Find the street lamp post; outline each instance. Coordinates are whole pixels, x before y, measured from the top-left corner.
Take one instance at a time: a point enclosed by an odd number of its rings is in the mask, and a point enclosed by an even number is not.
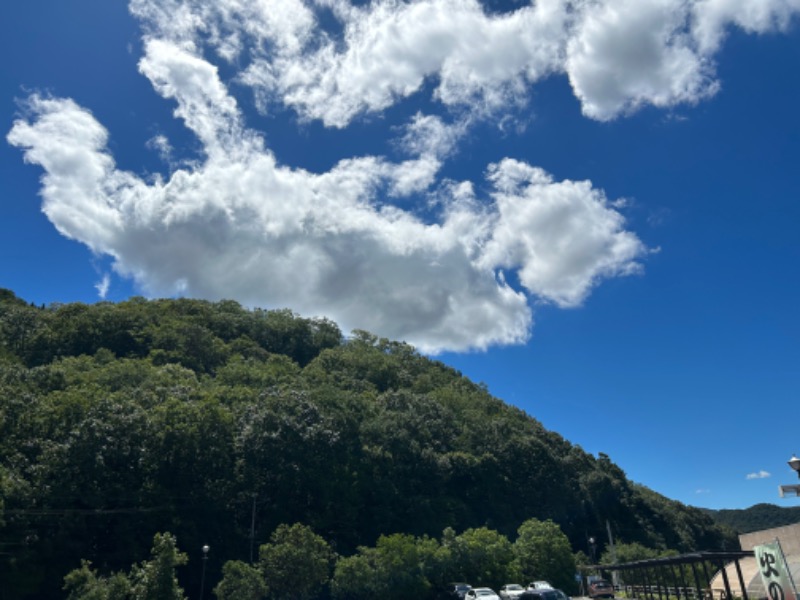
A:
[[[800,496],[800,485],[781,485],[779,488],[780,496],[783,497],[787,495],[793,495]],[[793,454],[787,464],[798,474],[798,478],[800,478],[800,458]]]
[[[800,458],[797,457],[793,454],[791,459],[788,461],[788,465],[796,472],[798,473],[798,478],[800,478]]]
[[[207,544],[202,546],[203,557],[203,561],[201,581],[200,596],[200,600],[203,600],[204,596],[204,586],[206,567],[208,557],[208,553],[210,548]]]
[[[590,537],[588,541],[589,545],[592,563],[593,565],[596,564],[596,541],[594,537]]]

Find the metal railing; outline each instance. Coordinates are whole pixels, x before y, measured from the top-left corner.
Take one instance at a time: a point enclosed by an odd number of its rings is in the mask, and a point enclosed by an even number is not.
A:
[[[624,592],[627,598],[638,599],[658,598],[664,600],[670,599],[683,600],[735,600],[735,598],[730,598],[724,589],[714,589],[708,588],[701,590],[699,594],[697,588],[693,587],[667,586],[647,585],[622,585],[614,587],[619,592]]]

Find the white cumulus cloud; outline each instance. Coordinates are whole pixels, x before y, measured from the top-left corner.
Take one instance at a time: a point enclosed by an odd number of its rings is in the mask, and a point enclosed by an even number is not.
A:
[[[746,477],[747,480],[762,479],[771,477],[770,473],[764,470],[760,470],[760,471],[747,474]]]
[[[800,11],[800,0],[538,0],[502,14],[489,13],[478,0],[380,0],[356,5],[344,0],[263,0],[256,2],[241,0],[132,0],[131,11],[142,19],[148,35],[191,49],[207,44],[221,58],[240,66],[239,82],[251,86],[264,111],[273,101],[293,108],[302,118],[322,120],[328,126],[345,127],[362,113],[379,112],[420,92],[426,82],[433,82],[433,96],[446,107],[467,107],[474,112],[493,113],[526,103],[531,84],[555,73],[566,73],[587,116],[605,121],[645,105],[665,107],[698,102],[719,90],[713,58],[728,30],[735,26],[753,34],[785,30]],[[333,13],[339,29],[323,29],[316,14],[323,9]]]
[[[532,303],[545,301],[563,307],[578,306],[603,279],[639,272],[647,248],[626,226],[623,203],[608,198],[593,182],[564,180],[510,156],[465,180],[455,181],[441,175],[474,124],[490,118],[502,124],[527,120],[534,84],[548,76],[568,77],[587,117],[607,121],[643,106],[697,102],[718,91],[713,58],[730,27],[761,33],[786,29],[798,12],[798,0],[540,0],[500,14],[487,12],[478,0],[376,0],[366,3],[343,0],[131,0],[130,11],[142,24],[144,53],[138,68],[203,146],[200,158],[186,162],[164,136],[150,140],[172,168],[168,176],[154,179],[118,169],[108,147],[108,132],[89,110],[70,99],[32,94],[25,115],[14,122],[7,141],[23,150],[25,161],[41,166],[43,210],[60,233],[112,258],[115,270],[152,295],[184,294],[214,299],[231,297],[250,305],[291,308],[303,314],[330,316],[346,330],[360,328],[415,344],[423,351],[466,350],[527,341],[533,322]],[[341,130],[422,94],[441,114],[416,113],[405,122],[393,124],[394,146],[407,156],[399,161],[376,155],[345,156],[323,173],[285,166],[268,144],[269,136],[249,125],[235,91],[248,88],[261,112],[293,112],[300,123],[312,120]],[[101,297],[108,289],[106,278],[97,285]],[[425,216],[415,211],[424,199]]]
[[[709,57],[699,52],[687,28],[686,3],[672,0],[608,0],[590,4],[579,18],[576,28],[567,45],[566,69],[575,92],[581,101],[585,115],[602,121],[647,104],[665,107],[684,102],[692,103],[716,92],[717,86]]]
[[[47,215],[65,235],[88,244],[96,253],[112,255],[118,273],[135,278],[142,288],[152,295],[185,294],[211,298],[234,297],[252,305],[289,306],[302,313],[331,316],[347,328],[363,328],[398,339],[408,339],[426,351],[477,348],[527,340],[533,318],[525,295],[503,282],[484,247],[498,248],[510,243],[506,238],[491,239],[507,219],[498,205],[480,203],[464,184],[443,193],[441,221],[426,225],[411,213],[381,201],[389,190],[399,194],[409,170],[405,163],[393,164],[374,157],[348,159],[322,175],[279,167],[271,153],[256,143],[258,137],[247,131],[232,157],[213,153],[193,170],[176,170],[168,181],[148,183],[134,175],[117,170],[104,144],[108,135],[90,113],[69,100],[32,97],[30,119],[17,121],[9,134],[9,142],[25,149],[25,158],[46,168],[43,193]],[[186,121],[203,132],[234,129],[236,121],[208,126],[206,113]],[[544,280],[531,292],[560,297],[561,291]],[[521,205],[535,202],[527,190],[515,200]],[[600,202],[590,187],[584,185],[588,204]],[[610,258],[601,252],[594,259],[602,263]],[[529,256],[518,259],[527,264],[538,258]],[[589,268],[587,278],[598,270]]]

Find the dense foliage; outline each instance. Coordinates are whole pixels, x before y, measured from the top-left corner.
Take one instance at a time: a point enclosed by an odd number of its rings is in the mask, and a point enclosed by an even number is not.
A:
[[[449,527],[456,533],[483,527],[513,540],[520,525],[532,517],[557,523],[574,549],[585,549],[590,534],[602,540],[607,520],[621,542],[637,542],[652,548],[687,550],[731,547],[736,542],[701,511],[679,504],[631,482],[607,456],[593,457],[443,364],[421,356],[409,346],[357,331],[347,340],[329,320],[301,318],[287,310],[249,310],[232,301],[150,300],[136,298],[117,304],[31,306],[5,290],[0,290],[0,575],[2,599],[63,597],[63,577],[87,560],[102,574],[118,572],[147,557],[155,533],[170,531],[189,554],[189,563],[177,571],[190,596],[195,596],[200,580],[200,546],[209,543],[208,578],[216,586],[224,561],[248,559],[283,524],[305,524],[340,556],[359,556],[360,548],[380,549],[381,535],[439,536]]]
[[[82,561],[81,567],[67,574],[64,587],[69,593],[67,600],[187,600],[177,580],[175,571],[176,567],[186,564],[188,557],[177,550],[175,537],[171,535],[157,533],[154,537],[150,560],[134,565],[129,574],[119,572],[107,577],[98,574],[91,566],[90,561]]]

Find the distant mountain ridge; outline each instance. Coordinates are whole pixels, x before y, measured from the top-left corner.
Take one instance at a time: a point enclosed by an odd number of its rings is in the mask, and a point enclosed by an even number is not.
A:
[[[760,503],[746,509],[723,509],[719,510],[701,509],[712,517],[715,522],[729,527],[738,533],[742,534],[794,524],[800,522],[800,506],[794,507],[782,507],[768,503]]]

